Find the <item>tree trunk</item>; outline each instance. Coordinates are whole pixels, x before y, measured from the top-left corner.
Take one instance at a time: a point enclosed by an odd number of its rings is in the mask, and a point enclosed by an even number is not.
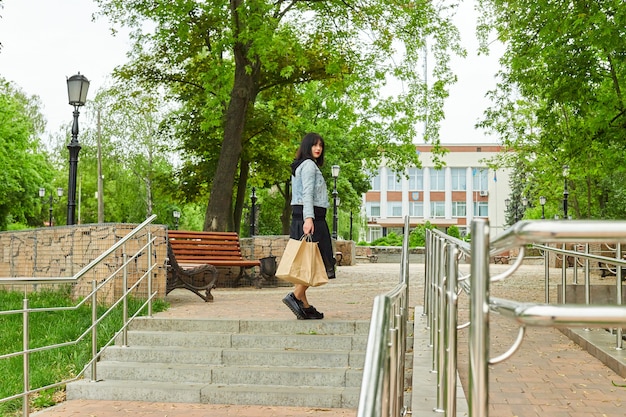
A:
[[[285,198],[285,202],[283,207],[283,211],[281,215],[282,234],[288,235],[290,230],[291,210],[291,194],[290,189],[291,181],[287,181],[285,184],[285,188],[283,194]]]
[[[246,116],[249,106],[254,103],[258,84],[259,70],[258,63],[253,63],[247,58],[248,48],[244,45],[239,43],[234,46],[235,70],[234,82],[225,119],[224,138],[221,149],[216,172],[212,185],[203,228],[206,231],[236,231],[234,221],[233,208],[233,195],[234,181],[242,149],[242,138],[245,125]],[[253,68],[249,73],[247,68]]]
[[[234,210],[234,225],[237,231],[240,233],[242,220],[242,215],[246,194],[247,185],[247,181],[249,176],[249,161],[242,160],[240,161],[239,178],[237,186],[237,191]]]

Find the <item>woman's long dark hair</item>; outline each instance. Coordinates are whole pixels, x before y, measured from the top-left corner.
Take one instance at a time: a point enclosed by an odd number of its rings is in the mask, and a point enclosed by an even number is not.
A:
[[[319,134],[315,133],[307,133],[303,138],[300,145],[299,149],[297,151],[295,159],[297,161],[302,161],[307,159],[311,159],[315,161],[317,165],[321,167],[324,162],[325,146],[323,138]],[[312,156],[312,147],[320,142],[322,148],[322,152],[320,156],[316,159]]]

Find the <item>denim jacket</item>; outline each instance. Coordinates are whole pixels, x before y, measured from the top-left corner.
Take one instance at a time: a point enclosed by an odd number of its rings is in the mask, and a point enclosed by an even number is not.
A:
[[[319,168],[313,160],[308,159],[301,163],[295,171],[295,176],[292,176],[292,196],[291,205],[303,205],[303,218],[315,218],[313,206],[325,208],[329,208],[328,193],[326,183]]]

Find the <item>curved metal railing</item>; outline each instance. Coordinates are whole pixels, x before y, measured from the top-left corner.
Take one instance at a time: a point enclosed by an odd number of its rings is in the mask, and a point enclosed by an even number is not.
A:
[[[468,394],[469,416],[474,417],[488,417],[488,366],[501,362],[511,357],[520,346],[527,326],[574,327],[621,327],[626,325],[626,307],[621,306],[621,291],[616,305],[569,304],[535,304],[490,297],[490,283],[508,278],[520,267],[525,255],[525,249],[531,244],[544,251],[546,266],[546,303],[549,298],[549,253],[560,253],[562,257],[571,256],[585,260],[588,273],[588,259],[595,259],[615,265],[619,271],[624,263],[618,250],[617,259],[561,249],[547,245],[576,242],[619,242],[626,234],[626,221],[525,221],[517,223],[501,235],[491,239],[488,221],[476,218],[471,225],[471,245],[436,230],[427,232],[424,310],[427,317],[433,351],[433,371],[438,373],[438,387],[437,410],[452,416],[456,415],[457,330],[463,327],[469,327],[469,385]],[[520,325],[518,337],[507,352],[495,358],[489,358],[489,318],[492,311],[516,321]],[[490,257],[512,249],[520,251],[513,265],[500,275],[491,275],[489,265]],[[462,291],[468,294],[470,307],[469,322],[459,325],[457,298]],[[460,257],[468,257],[470,261],[470,275],[462,275],[458,269]],[[565,285],[565,271],[563,277],[563,292]],[[561,299],[565,303],[565,291]]]
[[[409,287],[409,256],[408,252],[409,224],[409,218],[405,217],[405,229],[401,258],[400,280],[396,287],[387,293],[375,297],[367,344],[362,382],[357,413],[357,417],[399,417],[405,415],[410,408],[404,402],[404,375],[407,334]]]

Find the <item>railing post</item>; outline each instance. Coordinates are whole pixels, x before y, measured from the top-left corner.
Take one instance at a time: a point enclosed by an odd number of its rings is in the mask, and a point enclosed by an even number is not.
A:
[[[97,330],[98,313],[97,312],[97,294],[96,290],[97,286],[97,280],[92,280],[92,295],[91,299],[92,309],[92,347],[91,380],[92,382],[97,381],[97,374],[96,359],[98,353],[97,338],[98,331]]]
[[[123,264],[124,266],[122,279],[123,283],[123,303],[122,301],[123,309],[123,318],[124,328],[122,334],[122,346],[125,347],[128,345],[128,330],[127,326],[128,318],[128,298],[129,294],[127,266],[127,258],[126,247],[124,244],[123,251]]]
[[[446,280],[444,267],[445,263],[445,251],[449,244],[440,239],[438,263],[439,263],[439,270],[437,284],[437,329],[435,349],[437,380],[437,404],[434,412],[444,412],[445,376],[445,339],[444,335],[449,329],[445,329],[446,323],[445,280]]]
[[[622,278],[623,280],[622,271],[622,264],[616,264],[616,305],[622,305]],[[616,350],[623,350],[623,340],[622,335],[623,331],[621,326],[617,326],[616,333]],[[622,261],[622,254],[621,243],[617,241],[616,248],[616,256],[617,260]]]
[[[148,239],[147,246],[147,254],[148,254],[147,258],[148,284],[148,311],[147,316],[151,318],[153,316],[152,295],[152,274],[153,276],[152,269],[152,235],[149,230],[147,234]]]
[[[561,286],[562,284],[561,293],[561,303],[564,304],[566,303],[566,287],[567,265],[567,257],[565,253],[562,253],[562,273]],[[563,242],[562,247],[563,251],[567,250],[566,249],[566,244],[564,243]]]
[[[543,262],[545,273],[545,282],[546,300],[546,304],[550,303],[550,251],[544,248],[543,253]]]
[[[470,305],[469,352],[469,417],[488,417],[488,371],[489,349],[489,236],[489,228],[488,221],[481,219],[473,219],[471,226],[471,247],[470,284],[471,288]]]
[[[22,409],[23,413],[23,417],[28,417],[30,414],[30,395],[29,397],[30,385],[29,360],[30,351],[29,353],[30,346],[29,339],[29,300],[25,297],[23,300],[23,373],[23,384],[24,388],[23,405]]]
[[[446,327],[444,340],[446,356],[444,363],[445,382],[444,387],[444,403],[445,415],[448,417],[456,417],[456,386],[457,364],[457,312],[458,258],[458,247],[453,244],[448,244],[447,251],[446,296]]]

